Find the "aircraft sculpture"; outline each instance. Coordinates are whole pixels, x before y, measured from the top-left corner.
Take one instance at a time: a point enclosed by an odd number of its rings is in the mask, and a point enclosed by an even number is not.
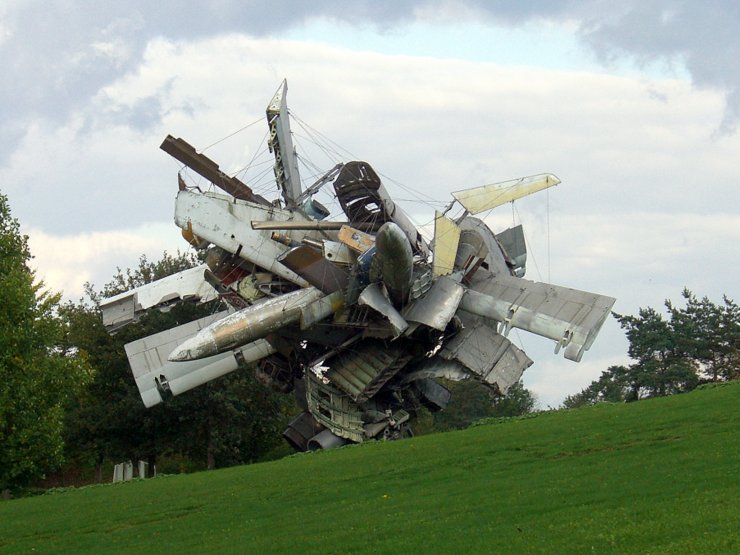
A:
[[[281,201],[266,200],[238,179],[222,173],[217,164],[180,139],[167,136],[161,148],[227,193],[204,192],[187,186],[180,175],[174,220],[192,246],[207,253],[203,265],[107,299],[102,304],[103,322],[111,332],[139,317],[145,310],[187,300],[204,302],[221,297],[229,310],[126,344],[126,352],[144,404],[149,407],[162,401],[165,394],[178,394],[237,369],[253,369],[261,382],[285,393],[294,392],[303,411],[290,424],[284,436],[298,450],[325,448],[376,438],[396,439],[410,434],[409,421],[422,406],[434,411],[445,408],[451,394],[437,379],[477,380],[503,395],[533,362],[505,337],[513,327],[553,339],[568,359],[578,362],[595,339],[615,300],[610,297],[524,279],[526,248],[521,225],[495,234],[475,215],[560,182],[550,173],[456,192],[446,210],[436,212],[433,242],[427,242],[403,210],[390,198],[377,173],[364,160],[338,164],[304,190],[292,141],[284,81],[267,108],[268,145],[275,158],[274,171]],[[337,220],[313,196],[330,182],[344,214]],[[454,221],[446,215],[456,202],[465,209]]]

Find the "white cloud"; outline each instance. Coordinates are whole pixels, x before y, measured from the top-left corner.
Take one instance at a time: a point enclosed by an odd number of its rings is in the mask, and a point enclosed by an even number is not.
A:
[[[37,278],[42,279],[49,290],[63,293],[64,299],[76,301],[84,296],[84,286],[86,282],[93,283],[98,291],[112,278],[116,267],[123,269],[136,267],[140,256],[145,254],[149,260],[158,260],[164,251],[174,253],[179,249],[184,252],[188,245],[182,240],[178,241],[176,230],[172,225],[153,224],[127,230],[85,233],[70,235],[51,235],[39,229],[24,227],[23,231],[29,238],[29,246],[34,257],[30,264],[37,272]]]

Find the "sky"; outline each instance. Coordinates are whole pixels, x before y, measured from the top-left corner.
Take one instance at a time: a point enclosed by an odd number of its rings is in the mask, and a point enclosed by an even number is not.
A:
[[[284,77],[306,184],[341,158],[367,160],[381,175],[388,191],[420,226],[427,227],[452,191],[544,172],[555,173],[562,184],[484,215],[495,232],[523,222],[530,255],[526,277],[617,297],[614,311],[629,315],[646,306],[660,308],[665,299],[679,300],[684,287],[715,302],[740,296],[740,188],[735,184],[740,163],[740,3],[733,1],[486,1],[481,0],[261,2],[214,0],[208,2],[160,1],[5,0],[0,6],[0,186],[29,240],[38,277],[69,300],[81,299],[86,281],[100,289],[119,268],[134,267],[143,253],[151,260],[187,248],[172,221],[178,164],[158,148],[167,133],[183,138],[272,199],[277,196],[266,151],[264,109]],[[566,395],[578,392],[612,364],[628,363],[626,339],[613,317],[579,365],[553,354],[553,343],[518,331],[509,336],[537,362],[525,374],[525,385],[537,395],[541,407],[557,406]]]

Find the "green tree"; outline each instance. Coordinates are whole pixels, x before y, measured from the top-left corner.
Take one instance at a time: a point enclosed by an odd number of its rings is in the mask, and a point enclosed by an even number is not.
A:
[[[706,297],[699,299],[688,289],[684,289],[682,296],[685,301],[685,307],[675,306],[670,300],[666,300],[667,318],[653,308],[640,308],[637,316],[614,314],[627,335],[629,343],[628,353],[635,362],[628,366],[614,366],[607,369],[600,377],[579,393],[567,397],[564,402],[566,409],[603,401],[632,401],[647,397],[668,395],[692,390],[703,381],[716,381],[736,379],[740,374],[740,307],[725,296],[722,304],[714,304]]]
[[[198,264],[197,258],[191,254],[164,254],[160,260],[152,262],[141,256],[137,269],[119,270],[100,294],[89,284],[87,293],[94,303],[70,303],[62,309],[69,323],[68,344],[76,346],[96,370],[94,378],[67,414],[67,431],[70,447],[77,459],[100,468],[104,460],[145,459],[153,465],[160,456],[175,454],[186,457],[194,467],[207,468],[256,460],[282,440],[279,433],[286,419],[284,405],[290,398],[285,399],[259,385],[250,371],[237,371],[149,409],[144,407],[130,370],[124,349],[126,343],[193,320],[211,313],[218,308],[212,304],[179,303],[165,312],[151,310],[137,322],[124,327],[111,337],[103,328],[98,304],[101,299],[162,278]]]
[[[21,234],[18,221],[12,217],[6,196],[0,193],[0,325],[0,490],[21,487],[59,467],[63,461],[62,431],[64,408],[67,399],[84,380],[86,368],[82,360],[73,353],[61,349],[59,344],[63,331],[61,322],[55,313],[60,297],[45,290],[43,282],[35,280],[35,275],[28,265],[31,258],[27,237]]]
[[[621,366],[612,366],[602,373],[600,377],[580,392],[566,397],[563,403],[563,408],[574,408],[591,405],[601,402],[621,402],[626,400],[626,395],[630,393],[628,374],[628,367]]]
[[[445,384],[451,390],[451,401],[444,410],[434,413],[433,418],[433,431],[445,431],[465,428],[474,422],[486,417],[500,417],[519,416],[532,412],[536,402],[534,395],[524,387],[521,381],[513,385],[508,391],[506,395],[497,395],[489,388],[476,380],[466,380],[458,382],[449,382]]]
[[[684,289],[682,295],[686,303],[684,308],[674,306],[669,300],[665,303],[671,318],[671,328],[676,337],[677,349],[683,357],[693,360],[697,366],[702,379],[712,381],[734,380],[740,377],[740,307],[725,295],[722,304],[711,303],[706,296],[699,300],[689,289]]]

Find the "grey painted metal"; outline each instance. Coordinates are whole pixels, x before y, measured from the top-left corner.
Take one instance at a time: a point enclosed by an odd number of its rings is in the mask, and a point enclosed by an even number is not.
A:
[[[481,249],[479,244],[480,253],[484,255],[484,263],[488,266],[488,271],[496,275],[510,275],[510,270],[507,264],[499,244],[490,228],[481,220],[471,216],[466,216],[458,224],[464,235],[467,230],[477,235],[485,248]],[[461,236],[461,246],[466,237]]]
[[[283,437],[290,443],[293,448],[300,451],[304,451],[308,450],[308,441],[312,438],[324,428],[317,422],[308,411],[304,411],[292,420],[288,425],[286,429],[283,433]]]
[[[288,208],[299,208],[298,200],[301,195],[302,189],[296,155],[292,140],[287,104],[287,80],[284,80],[267,107],[266,111],[269,128],[268,146],[275,157],[274,172],[277,183]]]
[[[414,369],[404,376],[403,383],[408,383],[419,380],[428,379],[443,378],[452,381],[462,381],[470,378],[471,374],[466,367],[456,360],[448,360],[436,355],[415,366]]]
[[[310,370],[306,375],[306,395],[309,412],[319,423],[329,429],[336,435],[355,442],[362,442],[365,438],[364,424],[362,418],[362,410],[348,395],[329,383],[325,383]]]
[[[404,352],[402,348],[391,345],[385,345],[381,342],[367,342],[344,352],[327,362],[329,367],[325,375],[331,382],[348,394],[356,402],[363,402],[370,398],[410,360],[411,356]]]
[[[518,225],[508,229],[494,235],[499,242],[515,267],[515,272],[517,277],[524,277],[527,257],[526,243],[522,225]]]
[[[168,356],[168,360],[175,362],[197,360],[231,350],[251,342],[300,319],[302,309],[324,295],[318,289],[310,287],[265,300],[231,314],[215,322],[202,330],[194,337],[184,342]]]
[[[437,279],[426,294],[412,304],[403,313],[406,320],[422,324],[440,331],[444,331],[456,312],[465,291],[464,287],[448,276],[442,276]]]
[[[445,387],[440,384],[433,379],[426,378],[416,381],[415,385],[416,385],[423,397],[426,405],[433,409],[439,410],[445,408],[449,402],[451,395],[450,391]]]
[[[473,289],[467,290],[460,304],[460,308],[471,313],[500,322],[501,331],[505,336],[513,326],[557,341],[556,353],[565,346],[565,358],[579,362],[585,350],[589,349],[615,302],[614,298],[573,289],[503,275],[494,277],[490,273],[485,280],[479,271]]]
[[[339,447],[347,443],[347,439],[338,436],[334,434],[329,430],[323,430],[310,439],[307,444],[308,450],[313,451],[321,449],[329,449]]]
[[[356,257],[351,249],[344,243],[337,241],[324,240],[322,243],[322,253],[325,258],[333,263],[348,266],[356,262]]]

